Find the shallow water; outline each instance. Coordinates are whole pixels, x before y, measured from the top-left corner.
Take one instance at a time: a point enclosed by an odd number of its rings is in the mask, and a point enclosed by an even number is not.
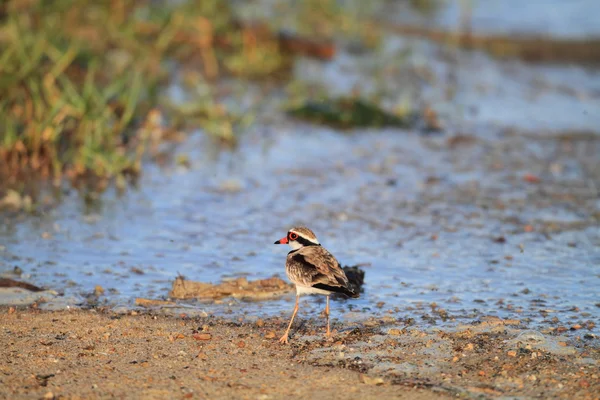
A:
[[[292,125],[280,129],[265,154],[249,142],[261,143],[258,137],[249,134],[241,152],[225,154],[217,164],[202,155],[207,142],[201,135],[191,139],[185,149],[194,148],[192,168],[148,172],[138,191],[131,191],[122,199],[106,196],[100,212],[84,213],[77,198],[69,198],[57,209],[38,219],[29,219],[13,227],[11,235],[4,235],[3,270],[18,264],[36,283],[62,291],[68,296],[91,292],[96,284],[105,287],[110,304],[129,304],[133,297],[164,297],[178,272],[193,280],[216,282],[226,277],[245,275],[252,279],[282,274],[287,248],[271,244],[295,224],[311,225],[322,241],[344,264],[367,263],[365,292],[360,300],[338,303],[337,308],[407,316],[420,316],[431,311],[431,302],[457,316],[483,313],[509,317],[541,319],[542,309],[564,322],[596,319],[600,314],[597,306],[600,257],[600,230],[590,214],[599,211],[597,200],[581,196],[573,201],[550,202],[547,197],[570,188],[586,191],[584,181],[543,184],[544,190],[520,182],[518,170],[489,171],[488,165],[476,163],[482,146],[454,152],[431,147],[442,139],[430,139],[404,132],[374,132],[346,136],[320,128],[305,129]],[[291,298],[252,304],[199,305],[214,312],[259,312],[266,315],[290,309]],[[505,157],[512,161],[526,157],[527,148],[514,147]],[[430,174],[440,176],[439,183],[425,183]],[[554,223],[558,232],[540,233]],[[524,233],[524,225],[532,224],[537,231]],[[506,243],[494,243],[502,235]],[[52,235],[44,240],[40,232]],[[135,267],[144,274],[132,272]]]
[[[334,316],[350,319],[374,315],[405,317],[442,325],[447,323],[438,310],[446,310],[451,318],[475,318],[484,314],[529,320],[536,325],[568,326],[600,318],[598,288],[600,284],[600,159],[600,72],[573,67],[534,67],[515,62],[497,63],[480,54],[459,53],[458,62],[448,60],[431,44],[391,37],[384,44],[380,60],[384,68],[361,56],[342,53],[334,62],[326,64],[303,61],[297,66],[300,79],[317,81],[342,95],[358,87],[365,93],[385,85],[385,101],[394,106],[410,95],[412,102],[433,104],[445,126],[444,134],[425,136],[416,132],[393,130],[341,132],[289,120],[278,113],[243,134],[237,151],[217,153],[213,142],[197,133],[175,151],[189,158],[190,168],[148,166],[139,186],[120,197],[108,192],[95,207],[85,207],[76,194],[67,195],[61,205],[41,216],[9,221],[0,229],[0,273],[7,275],[16,265],[24,271],[26,279],[81,300],[99,284],[107,291],[100,299],[111,305],[132,307],[134,297],[164,298],[178,273],[189,279],[214,282],[234,276],[262,278],[278,274],[284,278],[285,247],[272,245],[293,225],[306,224],[316,232],[321,242],[346,265],[362,264],[366,274],[364,292],[359,300],[334,302]],[[292,295],[279,300],[253,303],[233,301],[217,304],[189,304],[208,313],[261,316],[291,312]],[[410,58],[395,70],[384,66],[408,45],[413,49]],[[300,313],[306,317],[323,307],[323,299],[311,299]],[[425,67],[431,76],[426,82],[413,77]],[[451,135],[467,135],[463,142],[448,141]],[[540,183],[527,182],[527,173],[538,177]],[[386,70],[383,76],[372,72]]]
[[[571,1],[553,0],[536,0],[525,2],[514,0],[468,0],[464,1],[441,1],[435,13],[425,15],[410,9],[404,2],[391,3],[391,7],[396,10],[387,14],[395,20],[407,23],[429,24],[449,30],[454,30],[459,26],[462,10],[468,4],[471,8],[471,27],[474,32],[490,34],[516,34],[543,35],[570,38],[581,38],[600,35],[600,27],[597,22],[597,16],[600,12],[600,4],[593,0],[575,0]]]

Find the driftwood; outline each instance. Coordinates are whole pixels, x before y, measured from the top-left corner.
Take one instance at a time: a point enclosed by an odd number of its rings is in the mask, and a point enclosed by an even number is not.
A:
[[[36,286],[25,282],[16,281],[8,278],[0,278],[0,288],[18,287],[21,288],[34,292],[44,291],[45,289]]]
[[[159,300],[143,298],[136,298],[134,303],[138,306],[145,307],[152,307],[163,306],[176,305],[176,303],[171,301]]]
[[[586,38],[576,39],[539,36],[481,35],[468,31],[452,32],[416,26],[392,24],[381,22],[379,24],[392,32],[405,36],[410,36],[424,38],[438,43],[456,45],[465,49],[485,51],[494,57],[503,58],[516,58],[533,63],[557,63],[600,64],[600,38]]]
[[[281,296],[293,290],[293,286],[280,279],[275,277],[253,281],[249,281],[245,278],[240,278],[215,285],[208,283],[187,280],[181,276],[176,278],[169,294],[170,298],[181,299],[217,299],[230,297],[247,300],[263,300]]]

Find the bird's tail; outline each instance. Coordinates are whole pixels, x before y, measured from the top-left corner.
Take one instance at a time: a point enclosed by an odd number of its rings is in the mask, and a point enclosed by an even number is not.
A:
[[[354,291],[350,288],[343,286],[335,286],[327,285],[320,283],[313,285],[313,287],[320,289],[326,290],[331,292],[340,293],[352,298],[359,298],[360,295],[358,293]]]

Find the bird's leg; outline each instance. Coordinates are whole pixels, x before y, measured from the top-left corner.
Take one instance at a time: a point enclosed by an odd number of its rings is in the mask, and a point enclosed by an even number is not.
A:
[[[279,340],[280,343],[288,343],[288,334],[292,325],[294,319],[298,310],[299,306],[299,295],[296,295],[296,298],[294,310],[290,321],[285,333]]]
[[[326,297],[326,304],[325,313],[327,321],[327,326],[326,337],[329,338],[331,337],[330,324],[330,317],[329,300],[330,296],[328,294]]]

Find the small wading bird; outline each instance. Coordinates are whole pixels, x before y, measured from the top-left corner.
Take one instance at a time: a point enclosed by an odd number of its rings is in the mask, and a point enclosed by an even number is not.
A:
[[[332,293],[341,293],[349,297],[358,298],[359,294],[354,292],[349,286],[348,280],[338,261],[328,250],[321,246],[314,233],[306,227],[294,227],[288,231],[287,236],[275,242],[275,244],[287,244],[293,249],[287,254],[286,267],[286,273],[291,282],[296,285],[296,299],[293,314],[284,335],[278,340],[282,343],[288,343],[288,335],[299,306],[299,297],[303,294],[321,294],[326,295],[326,304],[325,313],[327,320],[326,338],[331,338],[329,318],[329,298]]]

